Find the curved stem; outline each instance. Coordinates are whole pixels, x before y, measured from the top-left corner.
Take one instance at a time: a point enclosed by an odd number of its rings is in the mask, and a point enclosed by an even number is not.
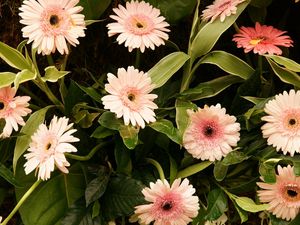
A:
[[[21,206],[31,194],[39,185],[39,184],[43,181],[39,179],[39,180],[36,181],[27,191],[22,197],[14,208],[4,221],[1,223],[0,224],[1,225],[6,225],[18,210]]]
[[[155,160],[148,158],[146,158],[146,161],[156,167],[157,170],[159,174],[161,180],[164,180],[165,178],[163,170],[160,164]]]

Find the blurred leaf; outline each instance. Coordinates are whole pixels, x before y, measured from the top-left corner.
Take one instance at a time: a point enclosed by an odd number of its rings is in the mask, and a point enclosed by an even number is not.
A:
[[[265,102],[266,98],[262,98],[249,96],[240,96],[243,98],[251,102],[256,105],[263,103],[263,107],[265,105],[266,101]],[[269,100],[268,98],[267,100]],[[260,108],[262,108],[261,106]]]
[[[111,2],[111,0],[80,0],[79,6],[80,4],[83,8],[83,9],[82,13],[85,15],[85,19],[88,20],[98,19],[104,12],[107,9]]]
[[[213,221],[217,219],[226,211],[227,207],[227,200],[226,196],[223,191],[219,188],[218,189],[214,189],[208,193],[208,203],[207,214],[205,218],[206,220]]]
[[[67,71],[60,71],[54,66],[49,66],[45,68],[45,74],[41,79],[45,82],[47,81],[52,82],[56,82],[61,78],[68,74],[69,73],[71,72]]]
[[[14,85],[15,85],[17,89],[19,85],[19,84],[35,79],[37,75],[37,73],[34,73],[26,69],[23,70],[17,73],[14,81]]]
[[[93,203],[92,212],[92,217],[93,219],[98,216],[99,216],[100,212],[100,204],[98,200],[97,200]]]
[[[188,177],[197,173],[203,170],[212,164],[213,162],[208,161],[204,161],[199,163],[186,167],[188,168],[185,168],[177,173],[177,178],[183,178]]]
[[[193,103],[189,101],[185,101],[183,100],[177,99],[175,104],[176,110],[176,124],[179,131],[180,136],[182,136],[185,130],[189,124],[189,117],[187,113],[188,108],[189,109],[193,110],[197,110],[198,106]]]
[[[173,182],[176,178],[176,177],[178,170],[176,161],[173,159],[171,155],[169,155],[170,167],[170,183],[174,183]]]
[[[178,144],[182,144],[182,139],[180,135],[178,130],[174,127],[172,122],[168,120],[164,119],[160,119],[156,121],[152,123],[151,122],[149,126],[153,129],[168,136],[171,140]]]
[[[0,163],[0,176],[5,179],[5,180],[11,184],[16,187],[21,187],[21,185],[16,179],[12,171],[6,167],[5,166],[4,164]]]
[[[102,103],[101,96],[93,87],[86,87],[82,86],[77,83],[76,84],[77,86],[89,96],[96,101],[100,103]]]
[[[276,176],[275,167],[278,163],[278,162],[282,160],[283,159],[271,158],[261,163],[259,167],[259,172],[263,178],[265,182],[270,183],[275,183],[276,181]]]
[[[295,223],[292,222],[295,221],[297,221],[297,217],[293,221],[289,222],[279,218],[275,218],[277,217],[271,214],[269,214],[269,218],[270,218],[271,225],[298,225],[300,221],[299,221]],[[300,217],[300,216],[298,216],[299,219]]]
[[[299,64],[296,62],[288,58],[282,56],[272,55],[265,55],[266,58],[270,58],[276,62],[276,63],[281,65],[283,66],[287,69],[294,72],[300,72],[300,64]]]
[[[247,6],[249,4],[249,0],[238,5],[236,14],[234,14],[226,18],[225,22],[221,22],[218,18],[213,22],[209,22],[204,25],[199,31],[193,41],[190,48],[191,52],[191,59],[193,63],[196,58],[197,58],[202,56],[209,52],[213,47],[220,37],[235,21]]]
[[[134,127],[130,125],[121,125],[119,129],[120,136],[121,136],[125,145],[128,149],[134,149],[138,143],[138,138],[139,128]]]
[[[156,86],[153,88],[158,88],[165,84],[184,64],[189,58],[189,56],[183,52],[173,52],[162,59],[156,64],[148,71],[148,75],[151,77],[152,83]]]
[[[276,63],[268,58],[267,59],[267,60],[272,68],[275,74],[284,82],[295,86],[299,88],[300,86],[300,76],[296,73],[294,72],[281,67]]]
[[[97,127],[91,135],[91,137],[99,139],[105,138],[114,134],[116,132],[112,130],[102,126],[98,126],[100,127]]]
[[[15,73],[9,72],[0,72],[0,88],[5,87],[10,85],[14,82],[16,75]]]
[[[85,20],[85,25],[88,26],[95,23],[100,22],[102,22],[106,20],[104,19],[102,20]]]
[[[200,59],[199,63],[203,64],[207,63],[209,64],[213,64],[217,66],[229,74],[237,76],[243,79],[248,79],[255,71],[251,66],[237,57],[231,54],[224,51],[212,51]]]
[[[272,0],[263,0],[265,1],[257,0],[251,0],[251,3],[250,4],[256,7],[260,7],[258,8],[262,7],[266,7],[269,6],[272,2]]]
[[[222,161],[222,164],[227,166],[240,163],[245,160],[249,158],[250,156],[245,155],[243,152],[235,151],[231,151],[233,152],[229,152]]]
[[[300,223],[300,214],[299,214],[289,223],[288,223],[285,221],[280,221],[280,223],[278,224],[273,224],[272,222],[272,225],[288,225],[286,224],[291,225],[299,225]]]
[[[224,165],[223,164],[221,161],[217,161],[216,163],[215,161],[214,169],[213,171],[215,179],[220,182],[221,181],[225,178],[228,170],[228,166]]]
[[[242,208],[244,210],[250,212],[254,212],[252,213],[263,211],[268,209],[269,207],[269,205],[267,204],[257,204],[251,199],[247,197],[238,197],[238,196],[234,199],[238,206]]]
[[[48,106],[35,112],[30,116],[25,125],[21,128],[20,133],[23,133],[24,135],[17,138],[15,147],[14,151],[13,164],[13,170],[15,173],[18,160],[27,149],[31,141],[31,137],[35,132],[40,124],[44,122],[45,116],[47,112],[52,106]]]
[[[248,213],[245,211],[240,207],[239,207],[235,201],[233,201],[234,206],[238,213],[240,217],[241,221],[241,223],[246,222],[248,219]]]
[[[98,121],[102,126],[113,130],[119,130],[120,126],[123,125],[123,121],[121,119],[117,119],[115,114],[110,112],[104,112],[100,117]]]
[[[125,147],[119,139],[117,139],[114,151],[115,158],[117,166],[117,167],[116,171],[119,173],[123,173],[127,175],[130,175],[132,170],[132,162],[130,156],[130,151],[126,148]]]
[[[221,77],[205,82],[201,83],[195,87],[187,90],[180,93],[180,98],[193,101],[194,100],[198,100],[215,96],[233,84],[238,83],[244,81],[241,78],[233,75],[228,75],[226,76]]]
[[[88,128],[92,126],[93,125],[93,121],[98,117],[100,113],[91,113],[87,110],[82,110],[75,113],[74,112],[75,123],[79,124],[82,128]]]

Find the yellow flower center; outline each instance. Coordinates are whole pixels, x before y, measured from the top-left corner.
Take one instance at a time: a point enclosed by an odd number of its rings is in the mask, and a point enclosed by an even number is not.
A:
[[[256,45],[258,44],[263,40],[265,39],[262,38],[259,38],[255,39],[250,40],[250,42],[248,42],[252,45]]]

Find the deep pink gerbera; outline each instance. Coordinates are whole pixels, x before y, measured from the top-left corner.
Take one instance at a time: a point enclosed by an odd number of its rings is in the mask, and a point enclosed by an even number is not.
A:
[[[244,48],[244,52],[247,53],[253,50],[253,52],[261,55],[266,54],[271,54],[282,55],[282,50],[276,46],[291,47],[293,42],[289,35],[284,35],[287,31],[282,31],[271,26],[261,25],[256,21],[255,27],[241,27],[240,32],[234,35],[233,41],[237,42],[237,48]]]

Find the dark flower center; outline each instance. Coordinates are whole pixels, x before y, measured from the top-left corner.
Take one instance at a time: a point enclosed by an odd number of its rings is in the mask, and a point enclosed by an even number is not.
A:
[[[46,150],[49,150],[51,147],[51,143],[48,143],[46,146]]]
[[[171,209],[172,209],[173,205],[172,206],[172,202],[164,202],[162,205],[162,209],[167,211]]]
[[[136,25],[138,28],[143,28],[145,26],[139,22],[137,22]]]
[[[135,95],[130,93],[131,94],[127,94],[129,95],[127,96],[130,101],[134,101],[135,99]]]
[[[213,127],[209,126],[207,126],[206,128],[205,126],[204,132],[205,136],[211,137],[214,133],[214,131]]]
[[[59,20],[58,16],[56,15],[51,15],[50,19],[49,20],[50,24],[53,26],[58,24]]]
[[[294,198],[295,196],[296,198],[298,194],[297,191],[288,189],[287,192],[288,196]]]
[[[296,120],[294,119],[290,119],[289,121],[289,125],[291,125],[292,126],[296,124]]]
[[[1,111],[4,107],[4,103],[2,102],[0,102],[0,109]]]

